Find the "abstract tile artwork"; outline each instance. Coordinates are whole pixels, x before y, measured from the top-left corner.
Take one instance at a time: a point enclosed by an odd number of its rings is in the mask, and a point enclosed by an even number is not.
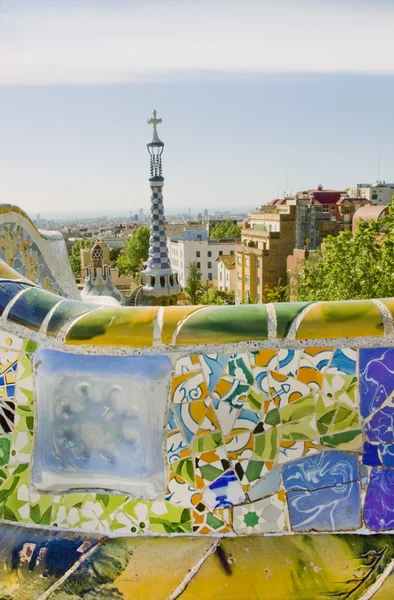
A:
[[[55,280],[47,264],[39,247],[33,240],[27,231],[21,226],[11,222],[7,222],[0,225],[0,258],[10,265],[22,275],[33,281],[37,282],[45,288],[58,293],[62,293],[61,288]],[[51,236],[49,232],[45,234],[49,240]]]
[[[203,354],[180,357],[153,353],[134,356],[84,355],[37,348],[35,343],[4,332],[0,337],[1,374],[0,453],[0,517],[8,521],[128,535],[181,533],[234,535],[322,532],[387,531],[394,528],[394,444],[391,414],[394,392],[391,375],[394,351],[389,349],[308,348],[301,350],[265,350],[234,354]]]

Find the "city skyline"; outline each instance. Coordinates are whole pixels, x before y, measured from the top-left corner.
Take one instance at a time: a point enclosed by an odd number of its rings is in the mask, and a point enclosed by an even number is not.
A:
[[[20,205],[26,212],[46,218],[75,215],[121,215],[149,208],[149,158],[145,148],[149,135],[148,119],[155,108],[162,118],[161,135],[167,147],[163,163],[165,213],[209,210],[248,210],[290,192],[322,186],[343,189],[357,182],[394,181],[394,161],[392,108],[394,97],[394,5],[388,1],[302,2],[295,4],[247,1],[241,4],[227,1],[225,15],[221,9],[223,2],[212,1],[207,22],[205,2],[196,4],[168,1],[166,12],[157,1],[143,3],[118,0],[111,4],[87,1],[57,3],[3,0],[0,6],[0,49],[4,58],[0,67],[1,100],[0,123],[0,158],[2,166],[1,202]]]

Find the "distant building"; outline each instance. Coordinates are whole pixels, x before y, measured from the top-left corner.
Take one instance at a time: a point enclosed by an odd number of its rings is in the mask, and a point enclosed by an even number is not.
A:
[[[110,268],[110,248],[106,242],[100,241],[95,244],[94,248],[101,248],[95,254],[99,253],[101,264],[96,264],[103,270],[109,270],[109,274],[111,282],[116,288],[120,292],[127,294],[135,287],[135,284],[132,277],[119,274],[119,270],[115,268]],[[92,254],[92,249],[88,248],[83,248],[80,250],[81,260],[81,280],[87,280],[89,277],[89,271],[92,271],[92,282],[94,277],[94,268],[95,264]]]
[[[317,189],[313,189],[297,192],[294,196],[272,201],[269,205],[278,207],[291,206],[296,206],[296,248],[303,248],[316,249],[327,235],[335,235],[346,228],[350,230],[354,213],[362,206],[369,205],[370,201],[362,197],[349,197],[345,191],[326,189],[319,185]]]
[[[295,246],[296,236],[296,206],[285,206],[268,206],[258,212],[253,212],[245,223],[241,233],[241,242],[236,247],[236,302],[242,302],[253,300],[260,302],[265,301],[265,292],[266,286],[271,287],[277,286],[280,279],[283,285],[287,280],[287,258]]]
[[[368,183],[359,183],[352,186],[347,190],[350,197],[362,197],[367,199],[374,205],[388,205],[391,201],[394,194],[394,183],[389,183],[379,181],[375,185]]]
[[[207,228],[200,227],[195,229],[184,229],[184,236],[168,238],[168,247],[171,264],[174,272],[178,273],[179,282],[182,287],[186,286],[188,275],[188,269],[191,262],[195,262],[202,275],[202,281],[211,281],[216,282],[218,278],[218,267],[217,258],[224,255],[235,255],[235,247],[237,239],[209,239]]]
[[[358,222],[361,220],[365,221],[372,220],[377,222],[383,218],[387,214],[388,208],[387,206],[372,206],[370,205],[359,208],[354,216],[353,223],[353,234],[356,231]]]
[[[236,262],[234,253],[220,256],[216,259],[217,265],[217,286],[219,290],[229,292],[235,292],[236,286]]]
[[[90,256],[89,265],[86,266],[86,275],[84,288],[81,292],[81,296],[84,301],[106,306],[115,306],[124,303],[124,298],[114,285],[112,281],[108,247],[103,247],[103,243],[96,243],[88,252]],[[84,258],[84,265],[86,265],[86,251],[82,250]]]

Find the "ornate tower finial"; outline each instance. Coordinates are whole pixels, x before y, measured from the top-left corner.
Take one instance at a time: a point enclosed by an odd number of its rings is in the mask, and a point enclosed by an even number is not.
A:
[[[161,118],[157,118],[157,111],[153,109],[153,117],[148,120],[147,123],[153,125],[153,132],[152,139],[150,143],[158,143],[163,144],[158,136],[157,129],[157,125],[162,123],[162,119]]]
[[[150,125],[153,125],[153,133],[151,141],[147,145],[148,151],[151,157],[150,164],[150,171],[151,177],[162,177],[162,163],[161,156],[163,152],[164,147],[164,143],[159,139],[157,131],[157,125],[162,123],[162,119],[157,117],[157,112],[155,109],[153,112],[153,117],[146,122]]]

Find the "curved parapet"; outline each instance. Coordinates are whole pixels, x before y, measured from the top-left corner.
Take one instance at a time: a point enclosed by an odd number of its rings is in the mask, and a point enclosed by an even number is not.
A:
[[[78,299],[79,295],[69,262],[66,246],[62,235],[58,232],[40,231],[24,211],[16,206],[4,204],[0,206],[0,258],[6,262],[9,266],[15,269],[23,276],[46,289],[71,299]]]
[[[30,282],[4,263],[0,263],[0,536],[16,540],[12,550],[12,566],[4,568],[6,583],[0,590],[7,598],[15,582],[15,570],[33,557],[29,573],[50,559],[52,537],[69,557],[81,550],[74,563],[88,562],[94,575],[105,565],[106,579],[85,581],[88,588],[100,588],[101,597],[110,597],[115,588],[119,598],[204,598],[264,597],[270,599],[370,598],[381,585],[390,598],[394,588],[390,575],[394,559],[394,323],[394,299],[236,306],[102,307],[61,297]],[[62,593],[81,595],[87,570],[82,569],[77,584],[71,576]],[[48,574],[36,580],[58,589]]]

